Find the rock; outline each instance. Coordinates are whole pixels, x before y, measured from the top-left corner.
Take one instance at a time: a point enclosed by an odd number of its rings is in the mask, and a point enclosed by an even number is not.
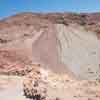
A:
[[[100,17],[100,13],[86,14],[64,13],[43,14],[25,13],[21,13],[23,14],[18,14],[14,16],[6,18],[0,22],[0,74],[13,75],[18,75],[26,77],[23,82],[23,91],[25,96],[34,100],[100,100],[100,66],[99,62],[100,54]],[[13,87],[15,94],[14,98],[16,98],[16,91],[15,87]],[[12,95],[13,91],[12,89],[10,95]],[[22,92],[18,86],[17,88]],[[10,87],[8,91],[10,91]]]
[[[22,13],[4,19],[0,21],[0,53],[1,57],[0,64],[0,73],[18,74],[20,74],[24,75],[25,71],[19,71],[21,67],[24,70],[25,67],[31,63],[33,64],[38,63],[47,68],[48,68],[53,71],[63,73],[70,73],[74,76],[81,79],[92,79],[99,80],[100,73],[99,70],[99,64],[100,38],[99,40],[100,34],[99,35],[100,29],[99,30],[100,23],[100,14],[98,13],[85,14],[67,13],[60,13],[42,14],[26,13]],[[1,52],[5,52],[4,53],[3,57]],[[14,69],[15,67],[14,71],[10,71]]]
[[[100,87],[98,82],[94,81],[82,80],[84,81],[78,80],[76,80],[72,78],[66,74],[61,74],[55,73],[48,69],[47,71],[46,69],[39,67],[37,67],[37,64],[35,68],[34,66],[34,70],[33,70],[24,78],[23,83],[23,89],[24,95],[28,98],[30,98],[34,100],[78,100],[76,99],[83,100],[88,100],[88,98],[95,100],[99,100],[100,96],[100,90],[99,86]]]

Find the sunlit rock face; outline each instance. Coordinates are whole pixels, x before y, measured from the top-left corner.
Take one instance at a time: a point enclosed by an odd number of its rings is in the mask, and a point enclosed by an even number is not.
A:
[[[17,67],[19,71],[21,65],[23,65],[24,69],[28,61],[28,65],[33,64],[41,64],[41,66],[56,72],[64,73],[65,72],[72,74],[77,77],[81,79],[99,79],[99,62],[100,56],[99,52],[100,44],[100,15],[99,13],[89,14],[85,14],[65,13],[58,13],[44,14],[26,13],[22,13],[11,17],[5,18],[4,20],[0,21],[0,51],[5,52],[5,51],[10,52],[9,55],[11,59],[18,56],[18,59],[13,60],[7,59],[0,60],[0,65],[1,65],[0,69],[1,71],[0,72],[2,73],[3,68],[5,73],[10,68],[15,68],[15,64]],[[16,56],[10,56],[14,53],[9,51],[12,51],[17,52]],[[7,52],[6,55],[1,55],[1,58],[7,58]],[[21,56],[21,60],[19,60],[19,56]],[[12,62],[14,66],[10,66],[8,65],[12,65]],[[16,62],[18,62],[17,66]],[[19,63],[21,63],[20,65],[19,67]]]
[[[100,52],[99,54],[100,48],[100,41],[97,37],[95,33],[92,31],[88,31],[83,27],[79,25],[75,24],[70,24],[66,26],[67,25],[61,24],[57,24],[53,25],[51,24],[44,30],[40,30],[40,32],[35,35],[33,41],[34,39],[32,46],[33,50],[33,61],[40,64],[45,66],[49,68],[54,71],[59,72],[68,72],[68,70],[79,79],[99,79],[100,67]]]
[[[57,46],[58,42],[57,33],[55,25],[51,24],[49,24],[47,28],[43,29],[41,29],[39,33],[38,31],[37,33],[33,38],[32,47],[33,59],[33,63],[37,64],[41,64],[41,66],[51,70],[55,72],[62,73],[68,72],[67,71],[67,67],[64,66],[63,63],[61,63],[58,53],[58,44]]]
[[[45,66],[45,65],[50,67],[51,65],[53,69],[55,66],[56,68],[58,62],[58,58],[57,43],[57,37],[55,33],[56,33],[55,28],[53,28],[54,26],[52,23],[51,25],[49,24],[45,29],[41,29],[40,32],[37,33],[34,37],[32,46],[33,60],[34,64],[36,61],[36,63],[40,63],[40,64]]]
[[[75,72],[75,75],[81,79],[99,79],[100,77],[100,40],[98,40],[96,36],[92,31],[88,31],[83,28],[83,27],[75,25],[71,25],[67,26],[59,24],[57,25],[56,25],[58,32],[58,38],[60,42],[60,44],[58,44],[60,49],[59,50],[59,57],[60,57],[62,62],[68,66],[69,66],[69,68],[74,74]]]

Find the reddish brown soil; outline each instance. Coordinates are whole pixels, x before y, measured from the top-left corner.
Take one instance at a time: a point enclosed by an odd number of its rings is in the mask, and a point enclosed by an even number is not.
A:
[[[21,73],[21,71],[23,75],[25,73],[23,72],[26,68],[26,66],[27,66],[32,63],[30,62],[32,61],[28,61],[30,60],[26,57],[25,56],[25,55],[18,54],[18,51],[10,50],[0,50],[0,73],[11,74],[11,73],[14,74]]]

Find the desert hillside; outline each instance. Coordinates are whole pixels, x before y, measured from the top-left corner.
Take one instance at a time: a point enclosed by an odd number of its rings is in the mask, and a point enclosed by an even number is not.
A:
[[[100,13],[90,13],[92,14],[84,13],[79,14],[73,13],[49,13],[45,14],[35,13],[21,13],[16,15],[9,17],[0,20],[0,81],[0,97],[3,100],[12,100],[15,98],[19,98],[15,100],[26,100],[30,98],[34,100],[76,100],[100,100],[100,88],[99,84],[100,78],[100,25]],[[9,94],[7,99],[3,96]],[[15,84],[15,90],[13,85],[8,84]],[[36,81],[36,88],[34,85]],[[22,95],[23,92],[25,96]],[[13,93],[13,96],[10,95]]]
[[[0,56],[4,58],[2,62],[2,60],[0,60],[1,67],[3,62],[4,63],[3,67],[0,68],[2,70],[4,70],[5,66],[10,66],[9,69],[10,71],[11,66],[13,67],[13,65],[20,68],[25,66],[25,64],[40,64],[45,67],[53,69],[53,71],[57,71],[55,70],[62,72],[59,70],[65,71],[65,68],[72,73],[77,77],[79,77],[83,79],[90,79],[90,78],[94,79],[98,79],[99,77],[99,65],[100,54],[99,52],[100,48],[99,44],[100,40],[99,41],[100,30],[99,26],[100,26],[100,13],[88,14],[63,13],[45,14],[26,13],[22,13],[4,19],[0,21]],[[11,62],[13,64],[11,65],[10,64]],[[5,62],[6,60],[7,58],[7,62]],[[3,53],[4,50],[4,55]]]

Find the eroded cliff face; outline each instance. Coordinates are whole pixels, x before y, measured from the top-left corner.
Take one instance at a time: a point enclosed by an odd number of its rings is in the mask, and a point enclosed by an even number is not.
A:
[[[0,21],[0,74],[7,75],[3,77],[5,78],[0,77],[0,84],[2,84],[2,79],[3,80],[8,82],[6,83],[13,84],[9,82],[10,76],[14,76],[10,78],[12,79],[16,75],[18,75],[14,78],[16,85],[10,85],[10,87],[5,85],[5,89],[3,93],[1,89],[3,85],[0,88],[0,96],[5,100],[10,99],[8,100],[13,100],[18,97],[18,100],[27,100],[26,97],[35,100],[78,100],[76,99],[85,100],[100,100],[100,88],[99,84],[100,76],[100,66],[99,62],[100,56],[99,50],[100,51],[100,13],[89,14],[85,14],[65,13],[44,14],[26,13],[21,13],[23,14],[18,14],[14,16],[6,18]],[[20,75],[21,77],[17,81],[16,77]],[[24,97],[23,98],[22,91],[25,97]],[[82,80],[76,80],[80,78]],[[11,96],[13,92],[13,97]],[[8,95],[4,97],[7,93]]]
[[[9,52],[9,57],[14,52],[18,52],[14,55],[18,56],[21,55],[21,61],[17,60],[18,59],[11,61],[6,57],[8,53],[4,53],[6,54],[0,57],[5,59],[5,57],[8,61],[8,67],[12,62],[14,66],[10,66],[9,71],[12,67],[17,66],[14,70],[18,67],[20,70],[20,66],[25,65],[28,61],[29,65],[34,64],[41,64],[42,67],[48,68],[56,72],[60,72],[64,73],[65,72],[69,73],[68,72],[81,79],[99,79],[99,61],[100,57],[99,51],[100,47],[99,42],[100,42],[99,37],[100,15],[99,13],[89,14],[82,14],[66,13],[62,14],[58,13],[52,14],[39,14],[27,13],[23,13],[7,18],[3,19],[5,20],[0,21],[0,50],[4,51]],[[4,61],[1,61],[1,66],[4,66],[4,67],[1,67],[1,73],[5,66],[5,63],[7,68],[7,65],[6,60],[2,60]],[[12,56],[9,58],[11,59],[14,57]],[[23,66],[22,69],[24,68]]]
[[[71,66],[69,67],[72,72],[76,74],[75,75],[81,79],[99,79],[100,77],[100,51],[99,53],[100,49],[100,41],[97,37],[93,31],[86,31],[84,28],[84,27],[77,25],[73,24],[73,25],[66,26],[61,24],[57,24],[59,25],[56,25],[58,32],[58,38],[60,42],[60,46],[59,44],[60,50],[59,55],[61,59],[61,61],[65,64],[67,65],[65,66]]]

